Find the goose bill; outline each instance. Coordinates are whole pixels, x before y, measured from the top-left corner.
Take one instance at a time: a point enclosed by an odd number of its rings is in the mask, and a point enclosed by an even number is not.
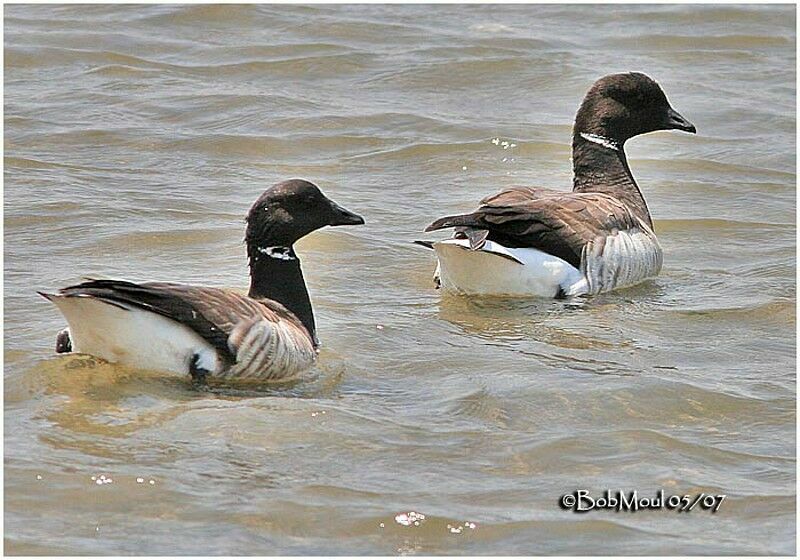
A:
[[[667,120],[666,127],[669,129],[676,129],[695,134],[696,132],[696,127],[689,121],[672,108],[669,108],[667,115]]]
[[[331,201],[332,216],[328,225],[334,226],[343,225],[360,225],[365,223],[364,218],[359,215],[352,212]]]

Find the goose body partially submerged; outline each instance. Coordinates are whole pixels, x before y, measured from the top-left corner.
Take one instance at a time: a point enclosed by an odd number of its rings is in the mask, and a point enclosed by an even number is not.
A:
[[[446,290],[463,293],[553,297],[599,293],[634,285],[659,274],[664,257],[646,203],[630,171],[623,148],[625,141],[635,136],[658,130],[675,129],[695,133],[695,127],[673,109],[658,84],[642,73],[607,75],[595,83],[587,94],[576,116],[572,146],[574,178],[572,192],[523,187],[509,189],[483,199],[479,208],[471,213],[440,218],[427,227],[426,231],[456,228],[452,239],[426,244],[436,251],[438,262],[435,280]]]
[[[138,283],[116,280],[92,280],[65,288],[54,294],[40,293],[56,305],[67,320],[70,328],[57,336],[57,351],[85,353],[136,368],[162,370],[203,378],[207,376],[267,380],[287,380],[302,374],[315,363],[318,346],[314,316],[298,258],[293,248],[295,242],[307,234],[324,226],[363,224],[363,219],[332,202],[313,184],[303,180],[290,180],[268,189],[255,203],[248,214],[246,240],[250,262],[251,282],[248,296],[226,289],[154,282]]]

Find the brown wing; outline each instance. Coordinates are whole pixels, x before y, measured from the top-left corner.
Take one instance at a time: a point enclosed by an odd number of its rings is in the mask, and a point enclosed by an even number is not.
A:
[[[258,300],[244,296],[232,291],[215,288],[199,287],[168,283],[145,283],[139,284],[116,280],[92,280],[63,289],[61,293],[68,296],[89,295],[109,302],[129,305],[159,314],[186,325],[211,344],[223,358],[232,363],[236,362],[236,349],[231,347],[229,336],[242,321],[263,320],[274,323],[285,321],[306,332],[299,320],[283,306],[271,300]]]
[[[268,299],[255,299],[230,290],[216,288],[187,286],[178,284],[156,283],[150,283],[145,285],[157,289],[162,287],[190,304],[207,319],[229,335],[243,320],[248,319],[265,320],[276,323],[282,321],[289,322],[307,332],[296,316],[279,303]]]
[[[617,198],[599,193],[580,193],[521,188],[508,190],[487,198],[478,210],[470,214],[442,218],[429,225],[426,231],[462,226],[489,230],[488,239],[513,248],[529,247],[538,249],[563,259],[577,268],[581,267],[581,255],[584,246],[591,241],[600,242],[615,231],[626,230],[643,225]]]
[[[541,187],[513,187],[492,195],[487,196],[480,201],[480,205],[486,205],[501,206],[520,203],[552,196],[560,196],[566,194],[565,192]]]

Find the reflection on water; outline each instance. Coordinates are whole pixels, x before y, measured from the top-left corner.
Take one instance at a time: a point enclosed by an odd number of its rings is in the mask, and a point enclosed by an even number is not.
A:
[[[5,10],[5,551],[10,554],[72,555],[217,554],[792,554],[795,540],[795,18],[792,6],[524,6],[18,5]],[[432,289],[433,256],[411,243],[436,216],[469,210],[486,194],[515,185],[570,186],[570,122],[587,87],[603,73],[642,70],[662,83],[673,106],[698,125],[698,136],[658,133],[629,141],[628,159],[648,201],[666,256],[659,278],[616,293],[562,301],[457,298]],[[354,231],[324,230],[298,243],[324,345],[317,368],[303,381],[269,386],[225,382],[200,386],[165,373],[128,370],[85,356],[52,356],[54,334],[64,325],[56,310],[36,295],[90,276],[176,281],[246,289],[243,215],[266,186],[288,177],[308,177],[340,203],[366,216],[368,224]],[[572,514],[557,507],[558,496],[580,488],[727,494],[719,513]]]
[[[344,366],[323,352],[323,363],[302,380],[280,383],[264,383],[242,380],[209,380],[201,385],[184,378],[160,372],[125,368],[88,355],[71,354],[41,361],[25,373],[22,383],[27,391],[10,390],[6,398],[11,402],[24,401],[32,390],[51,396],[56,396],[62,404],[43,414],[48,422],[68,432],[77,432],[91,437],[98,436],[124,438],[132,433],[168,422],[200,401],[214,403],[218,401],[242,402],[251,399],[274,397],[317,399],[334,396],[344,374]]]

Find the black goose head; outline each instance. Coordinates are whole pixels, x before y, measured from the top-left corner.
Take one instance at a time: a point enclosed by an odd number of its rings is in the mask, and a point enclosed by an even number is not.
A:
[[[301,179],[292,179],[277,184],[265,191],[250,209],[247,218],[246,241],[249,247],[267,246],[278,247],[290,247],[299,239],[312,232],[325,226],[352,225],[364,224],[364,218],[343,208],[325,196],[315,184]]]
[[[628,73],[608,75],[595,82],[586,95],[576,116],[574,132],[575,137],[581,134],[598,136],[620,144],[635,136],[653,131],[675,129],[692,133],[696,132],[695,126],[673,109],[670,105],[661,87],[652,79],[641,73]]]

